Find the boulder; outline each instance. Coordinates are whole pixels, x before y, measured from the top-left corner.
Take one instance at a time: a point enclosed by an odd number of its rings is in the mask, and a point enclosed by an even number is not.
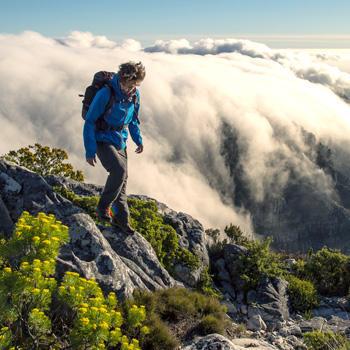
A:
[[[266,330],[267,327],[265,323],[259,314],[258,314],[251,316],[247,321],[247,326],[246,324],[247,329],[253,331],[257,331]]]
[[[262,340],[246,338],[234,339],[230,340],[223,336],[218,334],[212,334],[202,337],[197,337],[183,348],[183,350],[244,350],[249,349],[253,350],[257,349],[262,350],[277,350],[278,348],[273,346]]]
[[[258,286],[256,291],[249,293],[247,297],[248,305],[248,319],[259,314],[266,324],[269,331],[281,328],[289,317],[287,289],[288,284],[285,280],[278,278],[264,278]]]
[[[10,237],[14,227],[14,224],[7,209],[7,208],[4,203],[1,196],[0,197],[0,237],[3,233],[3,236],[7,238]]]

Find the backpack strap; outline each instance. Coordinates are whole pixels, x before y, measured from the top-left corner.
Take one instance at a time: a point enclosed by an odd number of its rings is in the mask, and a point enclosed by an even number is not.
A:
[[[96,124],[96,130],[101,131],[120,131],[127,127],[128,125],[129,124],[124,124],[123,120],[123,124],[117,127],[110,126],[105,119],[105,117],[112,107],[114,103],[118,103],[122,101],[117,99],[113,88],[110,84],[105,84],[105,86],[109,88],[110,92],[110,97],[105,107],[104,111],[96,121],[95,126]],[[138,119],[138,114],[136,113],[137,107],[136,107],[139,102],[139,99],[135,91],[132,97],[132,101],[134,105],[134,112],[139,125],[140,124],[139,117]]]
[[[113,130],[113,127],[110,127],[107,122],[106,123],[105,117],[112,107],[115,102],[118,102],[114,93],[113,87],[109,84],[105,84],[105,88],[106,86],[108,88],[110,92],[110,96],[108,101],[103,112],[97,119],[95,123],[96,127],[96,130],[101,131]]]

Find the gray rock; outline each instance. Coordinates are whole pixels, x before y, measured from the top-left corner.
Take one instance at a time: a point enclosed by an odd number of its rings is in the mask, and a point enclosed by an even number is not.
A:
[[[14,226],[14,224],[3,201],[1,195],[0,198],[0,236],[1,236],[3,232],[4,237],[8,238],[11,236]]]
[[[200,280],[202,269],[202,268],[191,269],[186,265],[181,263],[177,263],[174,267],[174,271],[173,273],[174,277],[183,282],[186,286],[191,287],[195,287],[198,283]]]
[[[196,337],[193,341],[182,348],[184,350],[238,350],[238,348],[229,340],[223,336],[219,334],[211,334],[204,337]]]
[[[242,304],[240,308],[240,312],[245,315],[248,313],[248,309],[246,304]]]
[[[4,191],[7,193],[18,194],[21,190],[21,185],[12,178],[5,173],[1,171],[0,176],[0,181],[2,184],[2,191]]]
[[[302,333],[309,332],[315,330],[327,330],[331,329],[328,326],[327,321],[325,318],[321,317],[313,317],[312,319],[308,320],[304,320],[299,323],[299,326],[302,332]]]
[[[248,330],[256,331],[265,330],[267,329],[267,327],[265,323],[259,314],[258,314],[250,317],[247,322],[247,326],[246,324]]]
[[[318,307],[312,310],[312,315],[316,317],[317,316],[326,318],[328,320],[335,316],[344,320],[350,320],[350,304],[348,299],[344,297],[334,297],[330,298],[326,297],[320,297],[320,303]]]
[[[47,183],[51,186],[62,186],[73,192],[78,195],[83,196],[98,196],[102,193],[103,189],[103,186],[101,186],[93,184],[89,184],[82,182],[76,181],[72,179],[61,176],[53,175],[49,175],[44,177]]]
[[[288,336],[287,336],[285,340],[285,343],[289,344],[291,348],[291,350],[307,350],[307,346],[304,344],[302,340],[297,338],[296,336],[292,335]]]
[[[87,278],[95,278],[105,291],[114,291],[118,296],[122,298],[131,296],[134,289],[154,290],[173,286],[177,283],[160,264],[153,249],[150,245],[140,234],[136,233],[131,236],[125,234],[112,228],[105,229],[102,235],[92,219],[86,214],[75,214],[68,218],[68,223],[70,228],[71,240],[69,244],[69,249],[65,246],[65,256],[60,255],[61,262],[65,262],[64,266],[59,267],[60,274],[64,272],[67,266],[73,266],[73,270],[78,272],[83,276]],[[67,251],[71,252],[70,257]]]
[[[200,258],[200,267],[196,269],[192,269],[181,263],[176,264],[174,268],[174,276],[180,281],[181,281],[190,287],[195,287],[200,279],[201,273],[205,267],[209,266],[209,258],[205,243],[205,233],[202,225],[196,220],[189,215],[182,213],[178,213],[169,208],[164,204],[150,197],[143,195],[131,195],[128,197],[144,200],[154,200],[160,213],[165,216],[164,221],[174,227],[179,237],[179,242],[182,247],[188,249]],[[44,178],[52,186],[63,186],[78,195],[85,196],[95,196],[100,195],[104,187],[91,184],[82,183],[62,176],[51,175]]]
[[[229,298],[235,299],[236,297],[236,293],[234,289],[231,284],[225,281],[221,281],[220,285],[221,285],[222,290],[224,294],[227,294],[231,297]]]
[[[278,349],[278,348],[271,344],[261,339],[241,338],[237,339],[232,339],[231,341],[236,347],[237,350],[244,350],[248,349],[255,350],[274,350]]]
[[[236,304],[231,302],[230,300],[226,299],[224,299],[221,303],[227,307],[227,313],[231,318],[235,318],[238,312],[238,308]]]
[[[229,282],[230,284],[231,280],[230,275],[228,271],[225,266],[225,260],[221,258],[222,259],[219,259],[214,262],[215,268],[216,268],[218,272],[216,277],[221,283],[222,281]]]
[[[247,248],[234,244],[226,244],[224,247],[224,256],[225,266],[230,276],[233,287],[237,290],[242,290],[244,285],[244,281],[239,277],[238,264],[240,259],[243,255],[247,254]]]
[[[269,331],[270,330],[280,329],[289,317],[287,290],[288,283],[286,281],[279,278],[270,278],[272,279],[264,278],[259,285],[253,300],[253,294],[251,294],[248,309],[248,317],[250,318],[259,314],[266,324]]]
[[[302,336],[302,332],[300,327],[298,325],[294,325],[290,327],[289,328],[289,334],[293,336],[300,337]]]
[[[288,337],[286,336],[290,335],[290,332],[288,327],[282,327],[282,328],[278,330],[279,335],[283,337]]]

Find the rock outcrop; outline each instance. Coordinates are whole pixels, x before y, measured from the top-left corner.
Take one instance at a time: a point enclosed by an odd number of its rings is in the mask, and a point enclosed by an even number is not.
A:
[[[89,215],[53,190],[51,185],[41,176],[22,167],[0,160],[0,187],[1,193],[0,212],[3,232],[8,236],[9,232],[8,227],[19,218],[24,209],[34,215],[41,211],[48,213],[52,213],[60,220],[69,227],[70,242],[62,247],[58,259],[57,273],[58,277],[68,270],[76,271],[86,278],[95,278],[106,291],[115,291],[119,297],[130,296],[135,288],[141,288],[147,290],[153,290],[182,284],[169,275],[168,271],[160,264],[151,245],[138,233],[132,236],[126,236],[115,228],[105,228],[97,227]],[[99,189],[94,186],[76,183],[71,180],[60,181],[56,178],[55,182],[49,182],[56,185],[65,185],[70,184],[69,188],[85,194],[98,193]]]

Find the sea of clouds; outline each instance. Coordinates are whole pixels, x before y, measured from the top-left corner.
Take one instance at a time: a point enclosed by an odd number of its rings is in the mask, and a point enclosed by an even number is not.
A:
[[[256,201],[263,200],[266,193],[282,191],[288,181],[290,165],[318,186],[319,190],[332,195],[332,179],[305,156],[309,146],[305,144],[302,129],[314,134],[316,139],[338,150],[335,165],[349,171],[350,139],[350,51],[338,51],[274,50],[262,44],[246,40],[230,39],[219,40],[205,39],[192,43],[185,39],[155,42],[152,46],[144,47],[137,41],[130,39],[117,43],[105,37],[76,31],[65,38],[56,39],[28,31],[18,35],[0,34],[0,120],[2,129],[0,141],[0,154],[37,142],[47,145],[67,149],[73,166],[84,171],[86,181],[104,185],[107,174],[99,162],[94,168],[86,163],[82,135],[81,100],[78,96],[91,81],[94,72],[101,70],[116,71],[121,63],[131,60],[143,62],[148,73],[141,87],[141,125],[145,148],[143,154],[135,154],[135,146],[130,138],[128,146],[129,164],[128,192],[148,195],[166,204],[175,210],[190,213],[207,227],[223,227],[231,222],[240,225],[247,231],[252,231],[250,213],[244,208],[235,207],[232,200],[235,188],[222,152],[222,128],[224,124],[233,128],[237,133],[244,176]]]

